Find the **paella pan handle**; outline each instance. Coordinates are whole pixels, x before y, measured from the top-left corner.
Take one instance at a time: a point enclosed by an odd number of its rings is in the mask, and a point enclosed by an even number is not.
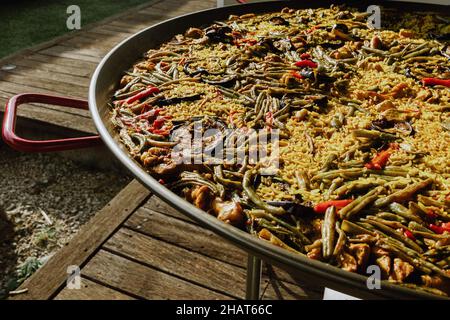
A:
[[[17,111],[18,106],[25,103],[40,103],[56,105],[80,109],[88,109],[88,102],[84,100],[43,94],[26,93],[19,94],[9,99],[6,105],[3,122],[2,133],[3,141],[16,150],[26,152],[48,152],[59,151],[83,148],[96,146],[101,144],[102,142],[99,136],[93,136],[69,138],[50,140],[30,140],[17,136],[15,132],[15,128]]]

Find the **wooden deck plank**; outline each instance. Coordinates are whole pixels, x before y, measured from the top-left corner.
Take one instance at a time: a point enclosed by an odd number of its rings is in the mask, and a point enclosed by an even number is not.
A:
[[[194,252],[190,249],[185,249],[145,235],[135,231],[124,228],[118,231],[112,238],[107,241],[103,247],[111,251],[153,267],[167,273],[171,274],[221,293],[231,295],[235,298],[243,299],[245,295],[246,272],[245,268],[232,265],[226,262],[217,260],[199,253]],[[298,286],[284,282],[280,280],[274,281],[263,275],[262,280],[263,285],[268,284],[264,296],[268,299],[284,298],[285,299],[304,299],[310,297],[308,293]],[[202,243],[206,246],[211,245],[212,241]],[[169,225],[168,230],[173,230]],[[153,254],[158,251],[157,255]]]
[[[65,57],[60,56],[48,55],[42,52],[38,52],[30,55],[23,59],[28,59],[36,61],[43,63],[50,63],[80,69],[84,71],[93,72],[98,63],[86,61],[82,61],[75,58]]]
[[[91,73],[91,71],[82,70],[82,69],[71,66],[63,65],[57,63],[52,60],[54,59],[47,59],[47,61],[32,60],[33,55],[24,58],[18,58],[9,60],[9,64],[10,63],[17,66],[25,67],[30,69],[36,69],[50,72],[54,72],[62,74],[66,74],[74,76],[80,76],[78,77],[88,78]]]
[[[61,286],[65,283],[67,276],[67,266],[74,265],[82,266],[86,261],[97,249],[129,216],[149,195],[149,191],[138,182],[134,180],[90,220],[72,239],[69,244],[62,248],[43,266],[30,278],[21,285],[20,289],[27,288],[28,292],[24,294],[13,297],[11,299],[48,299],[52,297]]]
[[[101,57],[85,55],[77,52],[75,49],[67,47],[60,45],[56,45],[41,51],[39,52],[50,56],[60,57],[71,58],[77,60],[94,63],[97,64],[101,59]]]
[[[0,79],[2,83],[0,85],[0,90],[6,87],[6,82],[17,85],[19,87],[23,85],[38,89],[44,89],[50,92],[58,93],[64,95],[70,95],[76,97],[87,97],[87,88],[76,85],[69,85],[56,81],[48,79],[36,79],[32,77],[4,72],[0,72]]]
[[[51,72],[44,70],[42,70],[37,67],[31,69],[27,67],[22,66],[18,66],[11,70],[4,72],[7,73],[25,76],[32,78],[34,81],[39,82],[46,79],[50,80],[57,81],[62,84],[69,85],[73,84],[81,87],[85,89],[89,88],[89,79],[85,77],[82,77],[74,75],[64,74],[56,72]]]
[[[53,299],[57,300],[134,300],[135,298],[105,286],[92,281],[86,278],[82,277],[81,280],[81,289],[69,289],[66,287]]]
[[[143,265],[116,255],[112,253],[100,250],[89,262],[82,270],[82,274],[106,284],[113,288],[117,288],[132,295],[147,299],[222,299],[229,299],[229,297],[212,291],[154,269],[149,268]]]
[[[116,252],[129,258],[158,269],[164,272],[184,279],[190,282],[207,287],[223,294],[228,294],[235,298],[242,298],[245,294],[245,270],[214,259],[210,259],[202,255],[145,235],[141,234],[129,229],[122,228],[109,239],[103,247],[116,253]]]
[[[162,240],[168,243],[175,244],[190,251],[204,254],[215,259],[219,260],[243,267],[246,265],[246,253],[230,243],[216,235],[211,231],[205,229],[197,225],[186,223],[185,221],[174,218],[144,207],[141,207],[126,221],[125,226]]]
[[[181,220],[156,211],[148,207],[148,203],[157,203],[162,201],[151,201],[156,197],[152,196],[143,207],[139,208],[125,223],[124,225],[134,230],[169,243],[206,256],[210,258],[234,265],[242,268],[246,268],[247,258],[247,254],[243,251],[224,239],[215,234],[211,231],[192,223],[186,223],[187,220]],[[278,281],[288,282],[293,285],[300,286],[311,295],[315,296],[317,292],[321,293],[322,289],[308,284],[293,277],[286,272],[278,268],[263,263],[263,273]],[[176,211],[180,216],[182,214]]]

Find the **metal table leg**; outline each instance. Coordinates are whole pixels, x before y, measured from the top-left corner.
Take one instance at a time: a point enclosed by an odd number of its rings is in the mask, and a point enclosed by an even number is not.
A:
[[[261,274],[262,264],[261,259],[251,254],[248,254],[247,268],[246,289],[246,300],[258,300],[260,297],[260,286]]]

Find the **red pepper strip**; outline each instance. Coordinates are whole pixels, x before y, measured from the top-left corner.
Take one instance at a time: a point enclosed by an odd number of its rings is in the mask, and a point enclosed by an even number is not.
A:
[[[272,111],[271,113],[270,111],[266,113],[265,120],[266,124],[271,128],[273,124],[273,116]]]
[[[300,56],[300,58],[303,60],[312,58],[311,57],[309,53],[302,53]]]
[[[159,89],[155,87],[149,87],[149,88],[142,91],[133,96],[128,98],[126,101],[127,105],[128,104],[134,103],[133,102],[141,99],[147,97],[152,94],[160,92],[159,91]]]
[[[325,213],[328,208],[335,205],[336,209],[341,209],[346,206],[354,200],[352,199],[344,199],[342,200],[331,200],[319,203],[318,204],[314,206],[314,211],[317,213]]]
[[[293,71],[291,72],[292,76],[293,76],[298,79],[304,79],[304,77],[302,75],[295,71]]]
[[[386,164],[391,154],[391,152],[388,148],[387,150],[384,150],[378,153],[369,163],[365,164],[365,167],[369,169],[377,170],[381,170]]]
[[[152,129],[151,131],[152,133],[164,136],[168,136],[170,134],[169,130],[159,129]]]
[[[443,227],[432,224],[429,224],[429,229],[430,229],[437,234],[441,234],[445,232],[443,231],[446,231]]]
[[[432,209],[428,209],[426,210],[426,214],[429,218],[434,219],[435,219],[439,216],[435,213],[434,213]]]
[[[406,229],[404,229],[404,235],[408,238],[414,241],[416,240],[415,236],[413,234],[410,230]]]
[[[441,228],[445,229],[443,230],[446,231],[450,232],[450,222],[446,222],[448,223],[443,223],[441,224]]]
[[[393,150],[397,150],[399,146],[395,144],[391,144],[387,150],[384,150],[378,153],[371,161],[366,164],[365,165],[366,168],[375,170],[379,170],[383,169],[386,164],[387,164],[388,160],[391,155]]]
[[[156,108],[143,113],[135,117],[137,119],[147,119],[158,116],[158,114],[164,109],[160,108]]]
[[[295,66],[300,67],[304,67],[317,68],[317,63],[314,62],[310,60],[301,60],[296,62],[295,61]]]
[[[433,86],[436,85],[440,85],[448,87],[450,87],[450,79],[429,78],[423,78],[422,81],[423,85]]]
[[[152,125],[152,129],[161,129],[163,126],[165,122],[165,121],[169,119],[169,117],[165,116],[158,116],[156,120],[154,121]]]
[[[158,182],[163,185],[165,184],[165,181],[163,179],[159,179]]]

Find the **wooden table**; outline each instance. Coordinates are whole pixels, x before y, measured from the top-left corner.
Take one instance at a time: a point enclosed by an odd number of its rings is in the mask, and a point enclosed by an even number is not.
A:
[[[134,180],[124,189],[84,227],[66,246],[61,249],[40,269],[19,288],[28,289],[26,293],[15,296],[14,299],[241,299],[245,297],[246,270],[247,254],[208,230],[201,227],[163,202]],[[307,286],[280,269],[267,265],[263,265],[260,299],[321,299],[323,292],[322,288]],[[80,267],[81,285],[79,289],[70,289],[67,284],[69,266]]]
[[[159,200],[137,182],[133,182],[123,190],[103,209],[64,247],[57,252],[49,261],[20,287],[27,292],[11,298],[16,299],[227,299],[244,298],[245,294],[247,254],[229,243],[194,223]],[[171,17],[215,6],[216,0],[153,0],[146,4],[95,24],[85,26],[80,30],[17,53],[0,61],[0,113],[8,98],[17,93],[36,92],[64,95],[87,99],[89,79],[99,61],[114,45],[136,32],[155,23]],[[91,133],[96,133],[88,111],[65,109],[55,106],[30,104],[20,107],[19,116],[33,121],[38,120],[48,125],[52,124],[68,129]],[[288,299],[321,298],[322,288],[304,286],[281,270],[265,265],[261,288],[261,299]],[[67,268],[73,265],[81,268],[81,289],[67,289],[66,282],[68,277]]]

